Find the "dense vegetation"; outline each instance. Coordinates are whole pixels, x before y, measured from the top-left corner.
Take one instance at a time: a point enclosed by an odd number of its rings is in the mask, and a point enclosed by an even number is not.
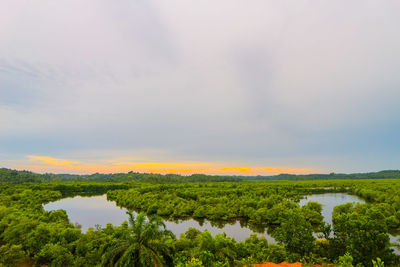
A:
[[[344,262],[369,266],[378,258],[385,262],[385,266],[400,266],[400,261],[391,248],[388,233],[397,231],[400,227],[400,180],[342,180],[290,182],[284,181],[160,183],[131,180],[122,183],[110,182],[33,182],[29,183],[23,180],[24,184],[2,183],[0,190],[0,266],[15,266],[18,262],[32,265],[65,266],[154,266],[243,266],[250,263],[292,261],[335,263]],[[71,224],[65,211],[44,211],[42,204],[73,195],[88,194],[106,194],[109,199],[115,200],[119,205],[141,212],[138,216],[130,216],[128,221],[120,225],[91,228],[85,234]],[[192,228],[178,238],[163,227],[162,219],[158,216],[173,218],[194,218],[200,220],[206,219],[221,223],[238,219],[258,229],[266,227],[278,243],[272,244],[262,237],[251,236],[244,241],[238,242],[223,234],[212,235],[207,231],[202,232]],[[332,226],[323,222],[320,203],[312,202],[300,208],[297,202],[302,196],[313,193],[340,192],[346,191],[355,194],[369,201],[365,204],[346,204],[335,207]],[[32,173],[24,172],[14,177],[29,177]],[[321,239],[317,239],[313,233],[319,232]]]
[[[174,183],[197,182],[237,182],[243,180],[239,177],[231,176],[221,176],[211,175],[195,174],[187,176],[184,176],[176,174],[165,174],[167,175],[158,174],[130,172],[126,173],[104,174],[97,173],[89,175],[52,174],[39,174],[28,171],[20,171],[2,168],[0,170],[0,183],[5,184],[20,184],[26,182],[32,183],[53,182],[69,182],[73,181],[78,182],[119,182],[138,181],[158,183]]]
[[[306,174],[302,175],[286,174],[282,174],[270,176],[250,176],[242,177],[243,179],[256,180],[295,180],[293,181],[302,180],[329,180],[336,179],[334,180],[353,179],[400,179],[400,170],[387,170],[383,171],[366,173],[360,173],[344,174],[340,173],[320,174]]]
[[[55,174],[48,173],[44,174],[39,174],[28,171],[20,171],[3,168],[0,168],[0,184],[20,184],[26,182],[32,183],[73,181],[78,182],[122,182],[135,181],[159,183],[175,183],[198,182],[236,182],[252,180],[286,180],[290,181],[311,180],[324,180],[365,179],[400,179],[400,170],[391,170],[368,173],[338,174],[334,173],[328,174],[310,174],[304,175],[282,174],[270,176],[223,176],[213,175],[195,174],[186,176],[174,174],[165,174],[167,175],[157,174],[132,172],[125,173],[103,174],[98,173],[87,175]]]
[[[148,215],[156,214],[160,216],[176,219],[186,218],[190,217],[200,219],[206,219],[215,221],[222,220],[247,220],[251,223],[259,225],[279,225],[283,219],[281,215],[284,212],[291,209],[299,210],[312,224],[318,225],[322,222],[321,209],[320,205],[312,202],[300,209],[299,205],[296,203],[303,194],[314,191],[344,191],[342,187],[327,189],[319,189],[301,188],[297,185],[251,182],[253,183],[203,183],[181,184],[155,184],[137,183],[131,184],[132,189],[126,190],[116,190],[112,191],[107,194],[108,199],[116,201],[118,205],[136,210],[145,211]]]
[[[0,264],[7,266],[12,266],[22,262],[29,263],[33,265],[64,266],[87,266],[108,265],[119,260],[124,263],[127,258],[118,259],[124,255],[117,251],[127,251],[130,247],[134,250],[134,244],[140,241],[136,236],[150,235],[141,244],[160,248],[165,254],[159,254],[159,260],[168,266],[180,265],[185,267],[189,261],[201,261],[208,266],[238,265],[242,262],[270,260],[280,261],[285,259],[286,253],[282,246],[270,244],[263,238],[251,237],[245,242],[239,243],[230,238],[220,234],[214,237],[208,232],[200,232],[195,229],[191,229],[179,239],[170,234],[149,233],[146,227],[138,227],[131,229],[127,223],[117,226],[108,225],[104,228],[89,229],[85,234],[69,223],[66,213],[62,210],[48,212],[43,209],[42,204],[59,199],[63,197],[61,192],[53,189],[59,186],[50,184],[42,187],[28,185],[6,186],[2,188],[0,195]],[[73,183],[69,187],[88,188],[99,185]],[[151,259],[149,253],[143,253],[139,261],[148,263]],[[143,223],[144,215],[139,215],[136,221]],[[135,219],[130,218],[131,225],[135,225]],[[159,221],[160,220],[151,218],[149,222]],[[153,232],[157,230],[153,227],[149,227]],[[139,234],[138,230],[144,232]]]

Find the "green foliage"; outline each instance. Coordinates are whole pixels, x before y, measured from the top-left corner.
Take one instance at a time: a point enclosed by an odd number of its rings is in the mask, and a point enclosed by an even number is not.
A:
[[[103,174],[97,173],[89,175],[52,174],[39,174],[28,171],[20,171],[2,168],[0,170],[0,184],[13,184],[32,183],[55,182],[101,182],[109,183],[128,182],[137,181],[155,183],[175,183],[198,182],[238,182],[242,180],[240,177],[230,176],[222,176],[198,174],[193,174],[189,176],[185,176],[176,174],[168,174],[164,175],[160,174],[142,173],[132,172],[125,173]]]
[[[188,261],[195,259],[196,264],[201,262],[202,266],[234,266],[249,263],[272,261],[275,262],[283,262],[286,258],[286,252],[284,247],[273,244],[268,244],[267,240],[263,237],[260,238],[255,235],[252,235],[243,242],[237,242],[233,239],[223,234],[218,234],[214,237],[207,231],[202,232],[191,227],[187,232],[181,235],[181,237],[174,242],[175,258],[174,264],[177,266],[186,266]]]
[[[186,262],[182,262],[175,266],[180,267],[200,267],[204,266],[202,261],[199,259],[195,258],[191,258]]]
[[[384,267],[384,262],[379,258],[377,258],[375,262],[375,260],[372,260],[373,266],[374,267]]]
[[[400,228],[400,182],[396,180],[346,180],[282,182],[235,182],[147,183],[135,181],[120,183],[111,182],[47,182],[19,184],[19,182],[2,184],[0,190],[0,266],[13,266],[23,263],[52,266],[98,266],[113,263],[136,266],[152,266],[156,261],[158,265],[191,266],[242,266],[246,264],[266,262],[301,261],[309,264],[317,262],[336,262],[340,259],[341,263],[367,266],[384,266],[399,266],[399,259],[390,248],[388,232]],[[252,235],[244,241],[239,242],[223,234],[212,235],[207,231],[202,232],[192,228],[177,239],[166,230],[159,218],[151,216],[147,219],[144,212],[119,226],[108,225],[103,228],[89,229],[85,234],[70,224],[66,212],[62,210],[48,212],[43,209],[42,204],[78,194],[103,194],[107,192],[108,199],[115,200],[121,206],[145,212],[149,215],[162,215],[173,218],[201,218],[220,223],[240,219],[242,223],[258,229],[268,228],[279,244],[269,244],[265,238]],[[348,191],[370,200],[367,204],[347,204],[338,206],[334,209],[332,226],[322,223],[321,205],[313,201],[300,208],[297,201],[305,195],[317,192],[339,192]],[[313,236],[313,229],[319,229],[324,239],[316,241]]]
[[[360,179],[400,179],[400,170],[385,170],[383,171],[367,173],[340,174],[335,173],[325,174],[308,174],[302,175],[286,174],[282,174],[270,176],[260,176],[252,177],[254,176],[247,177],[243,177],[244,179],[257,180],[289,180],[293,181],[310,180],[329,180]]]
[[[356,263],[361,263],[367,266],[371,264],[372,260],[378,257],[385,259],[390,260],[391,256],[389,237],[387,233],[388,229],[385,223],[385,217],[376,206],[371,206],[367,204],[360,204],[354,205],[351,203],[335,207],[333,218],[334,226],[333,227],[335,238],[332,242],[338,249],[350,253]]]
[[[400,170],[387,170],[378,172],[368,173],[338,174],[334,173],[328,174],[310,174],[304,175],[282,174],[270,176],[224,176],[197,174],[186,176],[174,174],[169,174],[163,175],[159,174],[130,172],[126,173],[103,174],[97,173],[89,175],[54,174],[47,173],[45,174],[39,174],[28,171],[20,171],[2,168],[0,170],[0,184],[10,183],[11,184],[32,183],[55,182],[104,182],[108,183],[140,181],[140,182],[161,183],[176,183],[199,182],[237,182],[249,180],[284,181],[328,180],[363,179],[400,179]]]
[[[339,266],[342,267],[353,267],[353,257],[349,254],[351,253],[346,252],[344,255],[339,257]]]
[[[131,189],[127,190],[115,190],[107,192],[107,199],[116,201],[118,205],[132,209],[147,212],[148,215],[155,214],[168,218],[179,219],[189,218],[206,219],[213,221],[226,221],[239,219],[246,220],[253,224],[266,226],[271,225],[280,225],[283,219],[282,214],[289,209],[298,209],[301,207],[294,201],[297,201],[300,193],[308,193],[307,189],[300,188],[295,185],[291,185],[286,183],[277,185],[269,183],[254,182],[248,183],[227,183],[201,183],[179,184],[157,184],[139,183],[131,184]],[[314,225],[320,225],[323,219],[321,213],[321,204],[312,201],[300,209],[307,221]],[[327,189],[330,191],[335,189]]]
[[[131,211],[126,213],[129,215],[129,228],[124,225],[123,231],[114,236],[112,240],[103,247],[102,252],[103,252],[102,263],[105,266],[172,266],[171,249],[169,245],[169,239],[173,238],[173,234],[169,231],[165,229],[165,225],[158,217],[150,217],[147,221],[145,214],[141,213],[135,218]]]
[[[300,256],[309,255],[313,251],[315,239],[313,235],[313,230],[312,226],[304,217],[299,211],[293,210],[289,210],[285,212],[284,217],[285,218],[280,227],[278,227],[274,234],[275,239],[280,243],[285,245],[285,247],[289,253],[295,254]]]
[[[27,259],[26,254],[22,247],[22,245],[13,245],[7,244],[0,247],[0,253],[1,257],[0,258],[0,266],[15,266],[19,263],[23,262]]]
[[[55,244],[49,243],[42,247],[42,248],[36,257],[37,259],[37,263],[41,265],[46,265],[51,267],[64,266],[69,266],[73,264],[74,258],[71,252],[66,248],[58,244]]]
[[[54,179],[57,175],[53,174],[38,174],[28,171],[22,171],[12,170],[4,168],[0,168],[0,185],[8,183],[12,184],[31,183],[36,183],[50,181]]]

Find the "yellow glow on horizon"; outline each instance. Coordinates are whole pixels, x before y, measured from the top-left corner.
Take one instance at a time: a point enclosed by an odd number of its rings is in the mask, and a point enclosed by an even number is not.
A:
[[[145,173],[172,174],[177,174],[188,175],[197,173],[215,175],[246,175],[250,176],[257,175],[273,175],[282,173],[303,174],[315,172],[315,170],[307,168],[270,167],[248,166],[235,166],[231,164],[227,164],[206,162],[142,162],[114,161],[110,160],[103,164],[93,164],[56,158],[44,156],[33,156],[28,156],[29,161],[41,162],[38,164],[31,164],[19,165],[18,168],[22,168],[34,171],[41,172],[70,173],[88,174],[97,173],[121,173],[131,171]]]
[[[226,167],[224,168],[220,168],[219,170],[223,172],[237,172],[243,174],[253,174],[253,171],[251,167]]]
[[[113,162],[112,165],[124,167],[141,168],[147,168],[151,169],[154,168],[158,169],[183,168],[181,167],[194,168],[203,167],[206,165],[212,166],[213,165],[208,163],[190,162]]]
[[[60,165],[65,165],[77,164],[81,163],[77,161],[72,161],[61,159],[50,157],[43,156],[39,156],[29,155],[28,158],[32,161],[38,161],[42,162],[46,164],[55,165],[59,166]]]

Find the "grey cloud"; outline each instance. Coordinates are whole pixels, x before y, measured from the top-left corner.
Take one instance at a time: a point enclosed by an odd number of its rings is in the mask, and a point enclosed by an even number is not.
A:
[[[394,1],[377,2],[371,1],[255,1],[250,3],[242,1],[156,1],[104,1],[44,1],[40,3],[5,1],[0,9],[0,35],[0,122],[3,127],[0,133],[2,152],[12,155],[49,153],[53,151],[60,157],[65,154],[82,156],[83,151],[108,151],[110,156],[115,156],[114,151],[158,150],[169,151],[167,158],[243,162],[260,164],[293,165],[350,171],[371,166],[367,151],[381,155],[373,168],[395,167],[394,160],[400,158],[395,137],[398,124],[400,88],[399,18],[394,11],[398,4]]]

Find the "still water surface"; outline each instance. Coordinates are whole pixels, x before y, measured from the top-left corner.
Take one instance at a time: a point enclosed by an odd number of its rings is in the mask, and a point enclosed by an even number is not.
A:
[[[324,217],[324,221],[332,225],[332,213],[335,206],[345,204],[351,202],[361,203],[365,203],[365,201],[357,196],[344,193],[326,193],[322,194],[314,194],[307,197],[301,200],[299,204],[302,206],[306,204],[310,201],[314,201],[318,202],[324,206],[321,213]],[[390,243],[397,243],[399,236],[395,236],[389,233]],[[392,247],[397,255],[400,255],[400,250],[396,247]]]
[[[119,225],[128,218],[126,213],[126,209],[118,207],[114,201],[107,201],[106,195],[96,196],[86,197],[78,196],[71,198],[66,198],[44,205],[44,209],[49,211],[54,210],[63,209],[67,212],[70,222],[82,224],[82,231],[86,232],[88,228],[93,227],[97,224],[103,227],[108,223],[115,225]],[[197,220],[190,219],[183,221],[165,221],[166,227],[170,230],[178,237],[189,229],[189,227],[193,227],[203,231],[206,229],[213,235],[225,232],[228,236],[232,237],[238,241],[241,241],[248,237],[255,232],[238,221],[219,227],[206,220],[201,225]],[[327,193],[325,194],[316,194],[308,196],[300,201],[300,206],[304,205],[310,201],[317,201],[323,205],[322,214],[326,222],[332,224],[332,213],[334,206],[352,202],[364,203],[364,201],[356,196],[345,193]],[[265,232],[264,234],[256,233],[260,236],[263,235],[267,238],[269,242],[274,242],[273,238]]]
[[[66,210],[69,218],[70,222],[82,225],[82,231],[86,232],[88,228],[93,227],[97,224],[105,227],[107,223],[111,223],[114,225],[119,225],[124,221],[128,219],[125,208],[118,207],[114,201],[107,201],[106,195],[96,196],[86,197],[78,196],[71,198],[66,198],[44,205],[44,209],[48,211],[62,209]],[[165,221],[167,229],[172,231],[178,238],[183,233],[184,233],[191,227],[196,228],[203,232],[206,228],[214,237],[215,234],[225,232],[227,236],[232,237],[238,241],[242,241],[254,233],[252,230],[247,227],[241,225],[239,221],[232,222],[231,224],[226,224],[221,228],[206,220],[201,225],[198,221],[191,219],[188,220],[170,221]],[[264,235],[270,243],[275,241],[272,237],[265,233]],[[260,237],[263,234],[257,233]]]
[[[299,202],[300,206],[304,205],[311,201],[314,201],[322,204],[322,210],[321,214],[324,216],[324,221],[332,225],[332,213],[335,206],[344,204],[352,202],[359,203],[365,203],[365,201],[357,196],[344,193],[324,193],[322,194],[314,194],[306,197]]]

